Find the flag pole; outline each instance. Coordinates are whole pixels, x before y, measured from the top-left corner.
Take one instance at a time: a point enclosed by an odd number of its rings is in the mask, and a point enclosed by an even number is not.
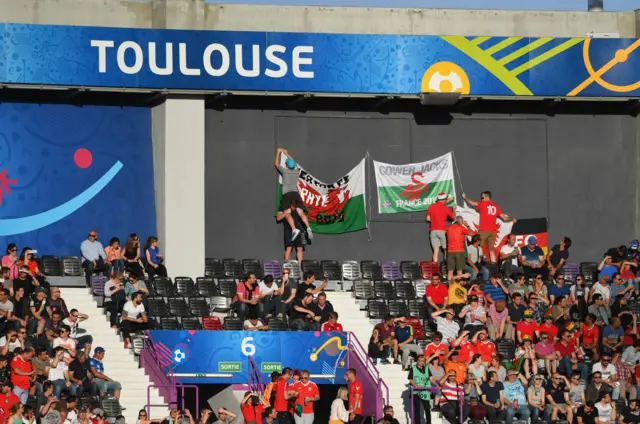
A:
[[[368,208],[369,210],[367,216],[367,225],[368,237],[369,235],[368,241],[372,241],[371,228],[370,230],[372,210],[371,201],[372,196],[371,191],[371,163],[373,160],[370,155],[368,151],[366,151],[365,161],[366,163],[365,165],[368,169],[368,173],[365,168],[365,173],[367,177],[368,193]]]
[[[462,183],[458,167],[456,158],[455,157],[455,153],[456,152],[452,151],[452,155],[454,166],[459,183],[463,194],[465,193]],[[464,204],[464,198],[463,200],[463,206]]]

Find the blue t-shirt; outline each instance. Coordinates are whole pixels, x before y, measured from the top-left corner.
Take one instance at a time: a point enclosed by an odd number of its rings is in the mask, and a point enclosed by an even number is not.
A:
[[[569,296],[570,294],[570,290],[568,286],[564,285],[561,287],[559,287],[555,284],[549,288],[549,293],[547,293],[551,296],[552,295],[556,297],[556,298],[560,296]]]
[[[611,280],[613,274],[618,271],[617,267],[616,267],[612,265],[604,265],[602,269],[599,273],[598,275],[598,279],[599,279],[604,275],[606,275],[610,277]]]
[[[103,363],[95,358],[91,357],[89,361],[90,362],[90,366],[96,369],[99,373],[103,373],[104,372],[104,368]]]
[[[494,301],[502,299],[506,299],[506,295],[501,286],[499,285],[495,286],[490,282],[486,284],[485,283],[484,292],[485,296],[490,295],[492,300]]]
[[[409,325],[405,325],[404,329],[398,326],[395,326],[395,335],[398,342],[398,343],[402,343],[407,340],[412,336],[412,332],[413,328]]]
[[[519,380],[514,381],[516,382],[511,383],[507,382],[503,382],[504,390],[504,395],[508,401],[512,402],[516,399],[518,402],[518,406],[523,405],[527,405],[527,401],[525,393],[525,389]]]
[[[157,247],[154,248],[150,247],[146,250],[148,250],[151,261],[154,264],[159,264],[160,262],[157,256],[159,253],[159,248]]]
[[[535,246],[534,250],[532,252],[527,245],[521,249],[521,254],[524,258],[526,262],[538,264],[540,263],[539,257],[541,256],[545,256],[543,251],[539,246]]]
[[[603,340],[607,339],[610,345],[616,345],[621,341],[624,336],[624,330],[621,326],[614,330],[610,324],[604,328],[603,333]]]

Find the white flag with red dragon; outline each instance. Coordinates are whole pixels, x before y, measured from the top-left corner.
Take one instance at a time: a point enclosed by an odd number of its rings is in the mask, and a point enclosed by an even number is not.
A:
[[[297,188],[301,198],[313,232],[323,234],[339,234],[366,229],[367,225],[365,202],[365,158],[356,167],[333,183],[325,183],[317,179],[302,168],[298,162],[297,166],[300,170]],[[282,178],[280,175],[276,202],[279,206],[282,190]],[[285,166],[286,156],[281,155],[280,164]]]

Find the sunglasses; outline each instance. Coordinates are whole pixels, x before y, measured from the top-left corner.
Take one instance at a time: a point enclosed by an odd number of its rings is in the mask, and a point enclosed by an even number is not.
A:
[[[549,338],[547,337],[541,337],[541,340],[546,340]],[[548,319],[550,319],[549,317]]]
[[[302,377],[299,379],[304,380],[309,380],[309,377]]]
[[[564,277],[558,277],[557,280],[564,280]]]
[[[542,277],[535,277],[536,280],[542,280]]]

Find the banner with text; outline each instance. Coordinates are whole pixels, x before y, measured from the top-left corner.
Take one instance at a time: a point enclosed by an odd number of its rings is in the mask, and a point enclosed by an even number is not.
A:
[[[374,161],[374,165],[379,204],[379,213],[384,214],[426,211],[430,205],[436,202],[438,193],[442,192],[448,195],[447,204],[452,207],[455,203],[455,190],[453,174],[453,158],[451,152],[432,160],[420,163],[401,165],[395,165]]]
[[[359,164],[348,173],[333,183],[328,184],[320,181],[306,171],[298,164],[300,171],[297,188],[300,195],[313,232],[324,234],[338,234],[366,229],[367,225],[365,202],[365,158]],[[280,201],[282,190],[282,178],[280,175],[276,205],[280,205]],[[286,156],[281,154],[280,165],[285,166]]]

